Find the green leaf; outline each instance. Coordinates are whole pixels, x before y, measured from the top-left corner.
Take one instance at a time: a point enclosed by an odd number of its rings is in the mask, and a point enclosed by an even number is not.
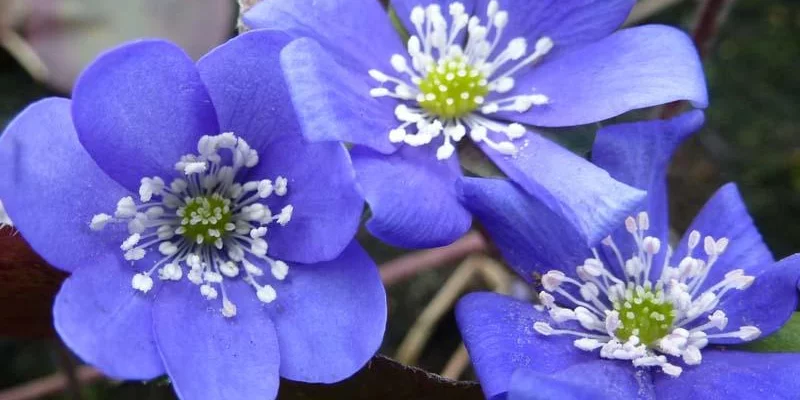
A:
[[[401,37],[403,43],[406,43],[410,37],[408,30],[404,26],[402,22],[397,15],[396,11],[393,7],[389,6],[388,11],[389,16],[391,20],[393,26]]]
[[[784,326],[777,332],[763,339],[746,345],[736,346],[737,349],[744,349],[757,352],[800,352],[800,313],[796,312]]]

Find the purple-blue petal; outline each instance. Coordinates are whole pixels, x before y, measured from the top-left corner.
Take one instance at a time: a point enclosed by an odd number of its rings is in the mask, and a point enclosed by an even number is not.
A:
[[[527,39],[528,47],[532,50],[537,40],[543,37],[549,37],[555,45],[549,56],[559,53],[574,47],[594,42],[608,36],[620,27],[627,17],[636,0],[541,0],[537,1],[523,0],[499,0],[500,9],[507,11],[509,15],[508,23],[503,32],[503,38],[498,45],[497,49],[504,49],[510,40],[519,37]],[[484,22],[488,0],[480,0],[475,7]]]
[[[359,70],[346,67],[339,63],[320,44],[308,38],[292,41],[281,53],[281,62],[303,133],[310,141],[342,141],[366,146],[383,153],[393,153],[397,146],[389,141],[389,131],[400,125],[393,112],[398,101],[387,97],[373,98],[369,92],[377,83],[368,74],[369,66]]]
[[[588,245],[594,245],[623,223],[624,219],[641,204],[647,193],[614,180],[608,173],[557,144],[535,133],[528,133],[520,140],[521,146],[516,156],[505,156],[493,150],[482,142],[481,148],[508,177],[554,212],[563,218],[563,223],[573,225]]]
[[[725,312],[729,321],[724,331],[736,331],[739,327],[753,325],[761,330],[761,337],[765,337],[779,330],[791,317],[797,308],[799,292],[797,284],[800,279],[800,254],[796,254],[776,263],[768,263],[747,268],[747,274],[754,276],[755,280],[749,288],[742,290],[730,290],[722,298],[717,308]],[[738,339],[730,338],[717,338],[708,340],[716,344],[737,344],[742,342]]]
[[[669,236],[669,220],[666,179],[667,169],[673,154],[681,143],[700,128],[704,121],[703,111],[692,111],[666,121],[657,120],[608,126],[598,131],[592,151],[592,162],[606,170],[615,179],[631,186],[647,191],[647,199],[631,216],[641,211],[648,211],[650,226],[647,235],[661,239],[662,250],[654,259],[650,276],[660,276]],[[621,253],[626,256],[638,253],[638,247],[624,227],[620,226],[612,236]]]
[[[221,132],[233,132],[239,137],[245,139],[249,145],[260,152],[273,141],[287,134],[299,132],[299,127],[280,65],[280,52],[291,40],[288,35],[278,31],[260,30],[245,33],[214,49],[198,61],[197,68],[214,105]]]
[[[480,222],[502,254],[505,261],[526,281],[533,282],[535,274],[543,274],[552,269],[557,269],[569,274],[574,274],[575,267],[582,264],[592,254],[586,243],[571,225],[564,222],[561,217],[548,208],[539,200],[531,196],[509,181],[501,179],[463,178],[460,185],[460,199],[464,205]]]
[[[461,333],[485,395],[488,399],[508,392],[513,372],[523,367],[543,374],[552,374],[578,364],[599,360],[599,355],[577,349],[573,344],[574,338],[566,336],[542,336],[533,329],[533,324],[538,321],[552,322],[546,312],[537,311],[532,304],[514,299],[501,294],[480,292],[468,294],[459,301],[456,308],[456,317]]]
[[[275,179],[278,175],[288,179],[288,190],[286,196],[270,198],[269,207],[276,213],[288,204],[293,206],[291,221],[286,226],[276,226],[268,231],[267,239],[270,244],[269,254],[282,260],[307,263],[331,260],[339,255],[356,234],[365,204],[355,182],[355,173],[346,150],[341,143],[305,143],[298,133],[285,132],[281,139],[275,141],[266,150],[261,152],[259,164],[250,172],[250,179]]]
[[[110,176],[129,190],[137,192],[142,177],[158,176],[165,178],[174,175],[174,165],[182,155],[196,152],[197,142],[202,135],[220,133],[214,108],[192,60],[174,44],[158,40],[144,40],[123,45],[105,53],[88,66],[78,79],[73,92],[72,114],[80,141],[99,166]]]
[[[113,211],[118,200],[129,193],[100,169],[80,144],[70,114],[70,100],[58,98],[50,98],[32,104],[13,120],[0,138],[0,195],[7,211],[28,243],[53,266],[66,271],[72,271],[82,266],[94,263],[100,255],[119,251],[119,245],[126,233],[109,229],[103,233],[91,231],[89,224],[95,214]]]
[[[702,363],[694,367],[684,368],[682,376],[675,378],[655,373],[655,381],[659,400],[712,399],[736,400],[759,399],[795,399],[800,391],[800,380],[796,379],[800,371],[800,353],[754,353],[726,350],[724,351],[704,351]]]
[[[387,314],[386,295],[376,266],[363,249],[354,241],[336,260],[308,265],[291,264],[285,281],[274,284],[278,298],[267,307],[276,326],[281,356],[280,376],[297,381],[319,383],[333,383],[347,378],[363,367],[379,348],[385,329]]]
[[[93,263],[77,269],[63,284],[55,300],[53,315],[55,328],[64,343],[84,361],[100,369],[105,375],[119,379],[147,380],[162,375],[165,371],[155,343],[152,327],[152,305],[157,293],[155,289],[146,295],[130,287],[134,269],[117,254],[108,253],[96,258]]]
[[[349,244],[356,232],[363,208],[363,201],[355,186],[355,174],[346,151],[339,143],[308,143],[303,139],[279,63],[280,50],[289,42],[288,35],[277,31],[261,30],[246,33],[217,48],[199,61],[198,68],[214,103],[222,131],[231,131],[243,138],[258,152],[260,161],[249,173],[247,180],[274,179],[281,175],[289,180],[288,196],[272,199],[273,212],[290,203],[294,208],[291,222],[284,227],[269,230],[270,255],[288,261],[310,263],[333,259]]]
[[[553,374],[543,374],[527,369],[517,370],[512,376],[508,400],[548,400],[552,399],[567,400],[625,399],[652,400],[656,399],[656,394],[649,375],[647,371],[635,369],[630,362],[623,360],[610,360],[602,359],[598,356],[597,360],[577,364]]]
[[[701,62],[690,38],[684,33],[674,28],[656,25],[649,25],[619,31],[599,41],[569,51],[545,60],[541,65],[535,66],[523,75],[517,76],[515,87],[507,96],[536,93],[548,96],[549,104],[534,107],[524,114],[514,111],[502,112],[497,117],[537,126],[568,126],[592,123],[610,118],[632,110],[659,105],[681,100],[689,100],[695,107],[703,108],[708,105],[707,91]]]
[[[718,239],[725,237],[729,239],[729,245],[710,270],[706,279],[701,287],[701,291],[715,284],[724,278],[725,274],[734,269],[743,269],[748,272],[751,268],[772,264],[775,260],[766,245],[748,212],[745,204],[735,184],[730,183],[721,187],[707,202],[695,218],[676,249],[672,259],[677,263],[688,254],[688,236],[694,230],[699,231],[703,237],[708,236]],[[694,257],[706,258],[702,242],[694,251]]]
[[[322,2],[314,0],[286,0],[275,2],[260,2],[244,15],[244,21],[249,27],[284,31],[293,37],[309,37],[320,43],[323,47],[336,54],[340,63],[363,73],[372,68],[385,69],[384,72],[389,72],[391,55],[395,53],[403,53],[404,49],[398,33],[393,27],[387,12],[377,0],[327,0]]]
[[[237,308],[237,315],[231,318],[224,317],[220,311],[220,299],[209,301],[202,297],[197,286],[184,281],[166,283],[159,293],[153,308],[153,327],[159,350],[171,382],[179,398],[186,400],[257,399],[270,399],[276,397],[279,384],[278,370],[281,359],[275,328],[252,288],[243,282],[226,282],[227,295]]]
[[[387,156],[362,147],[354,147],[351,151],[358,181],[372,213],[372,217],[365,225],[372,234],[385,242],[398,247],[409,248],[423,248],[443,246],[453,242],[466,233],[472,222],[471,216],[458,201],[456,191],[456,181],[462,175],[456,155],[444,161],[437,160],[434,146],[413,147],[404,145],[398,152]]]

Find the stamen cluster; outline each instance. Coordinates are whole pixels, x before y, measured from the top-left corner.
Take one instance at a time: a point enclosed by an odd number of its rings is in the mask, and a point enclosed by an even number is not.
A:
[[[238,183],[237,178],[244,170],[254,167],[259,161],[258,153],[242,139],[229,132],[219,135],[202,137],[198,144],[198,154],[184,155],[174,166],[184,176],[173,179],[168,186],[161,177],[143,178],[139,190],[139,204],[130,196],[119,200],[114,215],[96,214],[91,221],[92,230],[102,230],[109,223],[126,223],[130,235],[120,246],[126,260],[136,262],[144,259],[148,253],[156,248],[160,257],[148,270],[137,273],[132,280],[132,288],[146,293],[154,287],[153,273],[162,281],[178,281],[185,277],[199,287],[200,294],[210,300],[222,297],[222,314],[227,317],[236,316],[236,306],[226,296],[224,280],[240,278],[254,288],[256,295],[261,302],[270,303],[276,299],[277,293],[272,285],[258,283],[266,275],[259,265],[269,265],[272,279],[283,280],[288,274],[288,264],[267,256],[268,244],[265,238],[268,226],[274,223],[284,226],[290,222],[293,210],[292,205],[286,205],[275,215],[264,201],[272,196],[284,197],[288,190],[288,179],[279,176],[273,181],[268,179]],[[220,153],[221,149],[229,151],[232,156],[224,158]]]
[[[728,321],[725,312],[717,308],[721,298],[730,290],[744,290],[751,286],[755,278],[738,269],[728,272],[722,281],[708,287],[703,286],[710,270],[729,245],[728,238],[715,239],[707,235],[703,240],[704,259],[692,256],[701,241],[701,234],[695,230],[690,233],[688,241],[688,254],[675,266],[671,265],[672,249],[668,247],[660,277],[650,280],[654,257],[662,250],[659,238],[644,235],[649,228],[648,213],[639,213],[637,220],[630,216],[626,221],[626,228],[636,245],[637,251],[626,260],[612,238],[608,237],[603,242],[610,250],[623,276],[615,276],[604,264],[596,249],[593,256],[575,269],[579,279],[570,278],[560,271],[550,271],[541,278],[544,289],[539,295],[539,299],[555,322],[576,321],[582,330],[558,329],[541,320],[533,325],[536,331],[544,335],[569,335],[578,336],[573,345],[585,351],[600,349],[600,357],[612,359],[629,360],[637,367],[656,366],[670,376],[680,376],[683,368],[672,363],[665,356],[680,357],[686,365],[696,365],[702,362],[701,350],[708,344],[708,339],[730,337],[746,341],[755,340],[761,333],[756,326],[743,326],[735,331],[724,331]],[[577,291],[563,288],[564,284],[573,286]],[[708,334],[713,329],[722,333]]]
[[[532,93],[505,97],[493,96],[488,101],[486,96],[504,94],[515,88],[515,73],[541,60],[555,45],[549,37],[542,37],[535,44],[533,51],[529,51],[527,39],[520,37],[510,40],[504,49],[498,49],[509,17],[508,12],[499,9],[498,1],[492,0],[487,6],[485,26],[479,17],[467,14],[462,3],[453,1],[449,6],[450,23],[444,16],[439,4],[431,4],[426,7],[417,6],[412,9],[410,19],[415,29],[407,44],[408,55],[394,54],[390,60],[392,67],[399,76],[391,76],[375,69],[369,71],[370,76],[381,84],[369,93],[374,97],[390,97],[402,100],[395,110],[396,118],[403,123],[388,133],[391,142],[417,146],[429,144],[436,137],[443,136],[443,142],[437,151],[437,159],[448,159],[454,152],[454,145],[468,133],[474,142],[483,142],[500,153],[514,155],[518,148],[511,142],[522,137],[527,130],[521,124],[489,119],[485,116],[502,111],[526,112],[532,107],[546,104],[550,101],[546,95]],[[500,141],[492,139],[490,133],[504,135]],[[461,43],[466,33],[466,44]]]

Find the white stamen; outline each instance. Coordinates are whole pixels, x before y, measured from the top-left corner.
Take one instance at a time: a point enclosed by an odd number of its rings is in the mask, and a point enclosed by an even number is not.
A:
[[[131,261],[134,268],[140,266],[136,262],[155,249],[151,256],[161,256],[156,262],[142,265],[146,270],[137,269],[131,280],[132,289],[145,293],[152,290],[155,282],[151,276],[156,272],[160,283],[179,281],[184,277],[198,288],[201,296],[211,301],[221,299],[220,314],[231,319],[237,315],[237,307],[226,295],[225,284],[231,280],[240,279],[254,288],[254,296],[266,304],[277,299],[276,287],[259,281],[270,280],[274,283],[286,279],[290,268],[285,262],[267,257],[269,245],[266,239],[269,224],[284,226],[291,222],[294,209],[293,204],[284,204],[277,216],[264,201],[271,198],[288,196],[289,180],[284,176],[247,182],[236,182],[242,168],[253,168],[259,161],[258,153],[243,140],[230,133],[213,136],[204,136],[197,143],[198,154],[185,155],[173,166],[182,176],[177,176],[167,185],[161,177],[142,178],[139,190],[140,205],[130,196],[119,199],[113,216],[102,213],[93,216],[89,226],[98,232],[110,223],[127,224],[129,235],[120,245],[125,260]],[[269,265],[271,274],[265,276],[263,269],[257,265]],[[222,150],[231,151],[231,157],[224,157],[218,153]],[[373,78],[381,78],[381,72],[372,72]],[[189,269],[184,275],[183,266]]]
[[[440,137],[441,142],[437,142],[437,160],[447,160],[455,154],[457,145],[468,131],[473,141],[486,143],[490,149],[504,155],[516,156],[520,145],[514,142],[523,138],[526,130],[521,124],[506,122],[507,118],[489,119],[485,116],[500,112],[525,113],[535,106],[544,106],[550,103],[548,96],[540,93],[526,93],[516,90],[516,94],[506,98],[499,96],[515,89],[517,72],[532,68],[552,50],[554,43],[549,37],[538,38],[532,49],[525,37],[507,38],[503,35],[511,17],[495,0],[486,5],[486,19],[482,21],[478,16],[482,10],[475,10],[477,15],[468,15],[463,3],[455,1],[448,4],[449,22],[445,18],[439,5],[416,6],[411,10],[410,19],[413,26],[407,45],[407,54],[393,54],[390,58],[391,71],[367,70],[367,74],[380,85],[370,89],[369,95],[373,97],[391,97],[400,101],[394,112],[400,124],[387,132],[390,143],[420,146],[430,144]],[[469,89],[453,92],[460,82],[475,78]],[[450,126],[461,127],[460,130],[441,128]],[[428,129],[437,124],[439,129]],[[435,108],[426,102],[438,104]]]
[[[703,237],[698,231],[691,231],[688,236],[688,254],[674,266],[669,265],[672,252],[668,246],[666,259],[660,279],[649,280],[655,257],[661,252],[661,239],[645,234],[650,226],[648,213],[640,213],[636,218],[630,217],[625,220],[625,228],[637,248],[626,260],[611,236],[602,241],[613,253],[611,258],[624,273],[622,277],[615,276],[604,264],[597,251],[593,249],[595,256],[576,268],[577,280],[560,271],[549,271],[540,278],[544,291],[539,294],[540,302],[555,323],[577,321],[584,331],[558,329],[543,321],[536,321],[533,328],[542,335],[563,335],[578,336],[573,345],[582,350],[593,351],[599,348],[601,357],[622,360],[630,360],[636,367],[658,367],[667,375],[680,376],[682,368],[668,361],[667,356],[681,358],[686,365],[702,364],[702,350],[713,338],[735,338],[742,341],[750,341],[759,337],[761,332],[756,326],[743,326],[734,332],[724,331],[728,324],[728,318],[723,310],[715,309],[728,290],[745,290],[751,286],[756,277],[746,275],[744,270],[733,270],[726,273],[724,279],[713,285],[703,285],[708,273],[718,258],[730,246],[728,238]],[[694,258],[690,252],[699,245],[701,237],[707,259]],[[568,303],[573,303],[568,307],[556,304],[555,293]],[[567,286],[577,286],[582,301],[571,294],[576,292]],[[641,343],[644,337],[657,339],[650,343]],[[643,318],[650,320],[638,326]]]

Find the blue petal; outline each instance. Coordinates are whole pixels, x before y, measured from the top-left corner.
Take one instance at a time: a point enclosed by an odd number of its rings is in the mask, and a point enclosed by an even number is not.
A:
[[[564,222],[561,217],[548,208],[539,200],[529,195],[509,181],[498,179],[463,178],[460,187],[460,198],[467,209],[471,211],[487,231],[493,242],[499,249],[508,265],[527,281],[532,283],[535,274],[543,274],[552,269],[557,269],[569,274],[574,274],[575,267],[583,264],[584,260],[592,255],[586,243],[571,225]]]
[[[762,333],[761,337],[765,337],[779,330],[791,317],[797,307],[799,294],[797,285],[800,278],[800,254],[796,254],[776,263],[768,263],[746,269],[747,273],[755,277],[755,281],[749,288],[742,290],[732,290],[723,296],[717,308],[724,311],[729,320],[725,331],[736,331],[740,326],[754,325],[760,329]],[[714,344],[734,344],[741,343],[739,339],[729,338],[708,339]],[[706,282],[712,278],[708,277]]]
[[[503,31],[503,38],[498,45],[497,49],[504,49],[510,40],[519,37],[525,38],[531,51],[538,38],[547,37],[553,40],[555,46],[548,56],[585,44],[592,43],[609,35],[619,28],[627,17],[636,0],[499,0],[500,8],[509,12],[508,24]],[[487,0],[483,0],[475,7],[484,22],[485,20]]]
[[[337,259],[329,262],[307,265],[291,265],[286,280],[275,285],[278,298],[268,307],[277,330],[281,356],[280,373],[282,377],[296,381],[320,383],[331,383],[340,381],[350,376],[362,368],[378,349],[382,341],[387,318],[386,295],[375,264],[357,243],[353,242]]]
[[[358,181],[372,212],[372,218],[365,224],[371,233],[387,243],[403,248],[423,248],[447,245],[464,235],[471,225],[471,216],[458,201],[455,188],[457,179],[462,175],[456,156],[444,161],[436,160],[435,146],[414,147],[404,146],[395,154],[387,156],[357,146],[351,150]]]
[[[654,388],[646,371],[635,369],[628,361],[598,359],[594,361],[578,364],[550,375],[543,374],[527,369],[516,370],[512,376],[508,400],[548,400],[552,399],[567,400],[624,399],[635,399],[644,400],[656,398]]]
[[[174,175],[174,165],[182,155],[196,152],[197,142],[202,135],[220,133],[213,106],[192,60],[180,48],[168,42],[148,40],[133,42],[106,52],[88,66],[78,79],[73,92],[72,111],[75,125],[81,142],[100,167],[111,177],[131,191],[137,192],[141,178],[155,176],[167,177]]]
[[[701,111],[692,111],[667,121],[658,120],[608,126],[598,132],[592,151],[592,161],[598,166],[606,170],[615,179],[621,182],[647,191],[647,198],[643,205],[630,214],[635,216],[640,211],[647,211],[649,215],[650,225],[647,235],[661,239],[662,251],[654,259],[650,276],[656,277],[660,276],[669,237],[669,224],[666,179],[667,169],[673,154],[679,145],[689,136],[701,128],[705,118]],[[612,236],[622,255],[636,254],[638,247],[624,227],[619,227]]]
[[[56,298],[53,311],[54,325],[63,342],[83,360],[101,370],[105,375],[119,379],[134,379],[141,380],[152,379],[163,374],[165,370],[155,344],[152,328],[152,305],[155,295],[155,290],[145,295],[131,288],[131,280],[135,271],[117,254],[108,253],[97,257],[93,263],[77,269],[64,283]]]
[[[290,42],[289,36],[280,32],[263,30],[248,32],[233,39],[213,50],[198,61],[197,68],[213,103],[219,123],[221,132],[232,132],[246,140],[249,145],[260,152],[276,139],[299,131],[299,126],[279,62],[280,51]]]
[[[184,280],[165,284],[158,297],[153,309],[153,326],[159,349],[172,384],[179,397],[184,400],[249,399],[266,399],[275,398],[278,390],[280,357],[275,328],[251,287],[240,281],[226,283],[227,294],[237,307],[237,316],[230,318],[223,317],[220,311],[219,300],[209,301],[202,297],[197,286]]]
[[[50,97],[31,105],[12,121],[0,139],[0,197],[4,202],[6,210],[28,243],[53,266],[66,271],[72,271],[82,266],[94,263],[102,254],[119,252],[119,245],[127,233],[109,230],[101,233],[92,231],[88,226],[94,214],[113,211],[118,200],[129,193],[105,174],[81,146],[70,116],[70,100]]]
[[[483,142],[480,146],[484,151],[506,175],[563,219],[565,223],[573,225],[588,245],[594,245],[623,223],[624,219],[641,204],[645,197],[645,192],[628,186],[615,180],[606,172],[557,144],[535,133],[528,133],[521,141],[522,145],[516,156],[505,156],[491,149]]]
[[[688,239],[690,231],[697,230],[704,236],[711,236],[717,239],[724,237],[728,238],[730,242],[725,251],[710,270],[701,288],[703,290],[719,282],[731,270],[740,268],[748,271],[752,268],[772,264],[774,259],[757,229],[735,184],[729,183],[720,188],[707,202],[695,218],[675,251],[673,258],[676,264],[688,254]],[[694,251],[694,256],[705,258],[702,240],[700,244]]]
[[[592,123],[613,117],[631,110],[654,106],[681,100],[688,100],[697,107],[704,108],[708,103],[706,85],[701,63],[691,40],[686,34],[671,27],[651,25],[622,30],[604,39],[545,60],[542,64],[531,68],[525,75],[517,76],[515,87],[507,96],[536,93],[545,94],[550,100],[548,105],[534,107],[526,113],[504,112],[497,117],[538,126],[568,126]]]
[[[376,0],[285,0],[276,2],[260,2],[245,14],[244,21],[250,27],[284,31],[294,37],[309,37],[320,43],[326,49],[336,54],[339,62],[364,74],[371,68],[383,69],[387,74],[390,70],[390,58],[393,53],[405,53],[399,34],[394,29],[387,12]]]
[[[682,375],[678,379],[656,373],[656,384],[659,400],[712,399],[738,400],[753,399],[795,399],[800,391],[800,380],[796,379],[800,371],[800,354],[754,353],[726,350],[727,351],[704,351],[702,363],[694,367],[684,368]]]
[[[333,259],[349,244],[357,230],[363,208],[363,200],[356,187],[355,174],[346,150],[338,143],[308,143],[303,140],[297,120],[278,61],[280,51],[288,41],[288,37],[282,32],[261,30],[246,33],[217,48],[197,63],[215,106],[222,131],[233,131],[259,151],[260,160],[257,166],[249,172],[248,180],[273,179],[281,175],[289,179],[289,195],[275,199],[274,213],[287,204],[291,204],[294,208],[291,222],[284,227],[277,227],[269,231],[270,254],[282,260],[309,263]]]
[[[456,317],[463,339],[487,399],[508,392],[513,372],[521,368],[526,368],[540,373],[551,374],[578,364],[599,360],[599,354],[578,350],[572,343],[574,338],[566,336],[543,337],[533,329],[533,324],[538,321],[551,322],[546,312],[537,311],[532,304],[516,300],[510,297],[494,293],[471,293],[461,299],[456,308]]]
[[[304,135],[311,141],[343,141],[366,146],[383,153],[392,153],[397,146],[389,141],[389,131],[400,125],[394,115],[394,111],[397,101],[388,97],[374,98],[370,95],[370,89],[377,86],[375,81],[368,75],[369,66],[359,70],[349,69],[340,64],[318,43],[311,39],[305,38],[292,42],[281,52],[281,62]]]

